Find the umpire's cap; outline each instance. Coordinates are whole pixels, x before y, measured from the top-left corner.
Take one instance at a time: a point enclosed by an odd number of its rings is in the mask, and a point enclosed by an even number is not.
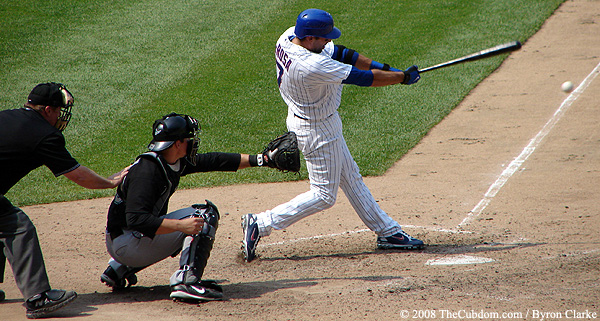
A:
[[[54,82],[49,82],[47,83],[43,83],[36,85],[30,93],[28,97],[28,103],[32,105],[41,105],[48,106],[65,108],[72,104],[72,95],[66,88],[63,84]]]
[[[331,14],[323,10],[317,9],[306,9],[298,15],[295,27],[295,34],[300,40],[308,36],[312,36],[330,39],[336,39],[341,36],[341,32],[338,28],[334,27],[334,23]]]
[[[169,148],[175,141],[186,138],[191,138],[195,137],[200,129],[197,120],[190,116],[174,113],[166,115],[161,119],[156,120],[153,125],[153,139],[148,146],[149,151],[158,152]]]

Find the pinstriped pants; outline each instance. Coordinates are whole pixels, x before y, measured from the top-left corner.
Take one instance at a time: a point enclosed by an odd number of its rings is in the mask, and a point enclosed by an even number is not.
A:
[[[290,113],[287,118],[287,128],[297,134],[299,147],[305,157],[310,183],[310,190],[297,196],[291,200],[270,210],[257,214],[257,219],[260,236],[269,236],[273,229],[283,229],[306,217],[329,208],[335,204],[339,187],[344,192],[354,209],[366,226],[380,236],[389,236],[401,230],[401,226],[381,209],[364,183],[358,167],[349,150],[342,133],[342,123],[338,111],[321,121],[309,121],[298,117]]]

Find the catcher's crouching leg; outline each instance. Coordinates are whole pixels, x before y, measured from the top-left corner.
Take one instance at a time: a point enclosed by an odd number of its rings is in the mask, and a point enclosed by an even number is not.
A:
[[[183,250],[181,259],[182,267],[171,278],[172,291],[170,297],[175,300],[201,300],[205,301],[216,300],[221,300],[223,297],[223,290],[215,281],[202,281],[201,278],[203,274],[212,250],[216,231],[218,227],[218,222],[220,217],[216,206],[208,200],[206,205],[193,205],[196,210],[196,214],[204,218],[205,221],[203,229],[198,235],[191,236],[185,241],[189,243],[189,248]]]

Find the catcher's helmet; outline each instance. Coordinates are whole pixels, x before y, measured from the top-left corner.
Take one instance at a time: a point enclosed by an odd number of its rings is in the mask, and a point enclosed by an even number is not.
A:
[[[338,28],[334,27],[334,23],[331,14],[323,10],[317,9],[306,9],[298,15],[295,27],[295,34],[300,40],[307,36],[312,36],[330,39],[336,39],[341,36],[341,32]]]
[[[192,157],[197,153],[199,142],[199,136],[200,127],[197,120],[190,116],[180,114],[173,113],[166,115],[161,119],[156,120],[153,125],[153,138],[148,146],[148,150],[156,152],[162,151],[170,147],[175,141],[187,138],[192,138],[192,140],[188,146],[188,160],[193,163],[195,162],[195,157]]]
[[[74,101],[74,99],[72,95],[63,84],[54,82],[48,82],[39,84],[33,88],[28,97],[28,105],[39,105],[57,107],[61,109],[61,112],[55,125],[56,128],[62,131],[67,127],[72,115],[71,111]]]

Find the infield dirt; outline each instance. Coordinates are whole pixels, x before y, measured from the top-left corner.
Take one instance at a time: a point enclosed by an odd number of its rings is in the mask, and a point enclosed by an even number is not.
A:
[[[364,179],[382,208],[403,225],[408,233],[427,242],[426,250],[410,252],[376,250],[375,235],[364,226],[342,194],[335,206],[261,240],[256,262],[244,263],[239,253],[241,214],[269,209],[308,189],[308,181],[178,191],[172,199],[171,210],[209,199],[217,204],[223,216],[205,278],[217,280],[224,288],[226,301],[198,304],[175,303],[169,299],[168,279],[179,261],[170,258],[138,273],[139,283],[126,291],[113,293],[98,280],[109,259],[102,238],[109,198],[23,207],[38,228],[52,287],[78,291],[78,300],[51,316],[58,319],[73,318],[84,320],[283,320],[494,319],[600,319],[600,111],[600,77],[594,80],[600,60],[600,0],[570,0],[565,2],[534,36],[525,42],[521,50],[511,54],[501,67],[472,91],[467,98],[414,148],[383,176]],[[2,287],[8,299],[0,304],[0,320],[25,320],[25,308],[9,267]],[[561,91],[561,84],[569,79],[578,86],[588,78],[587,87],[570,95]],[[516,166],[509,177],[498,179],[511,163]],[[499,188],[494,197],[484,197],[492,185]],[[521,162],[512,162],[525,152],[531,155]],[[476,208],[482,200],[490,202],[485,208]],[[541,141],[525,147],[542,134]]]

